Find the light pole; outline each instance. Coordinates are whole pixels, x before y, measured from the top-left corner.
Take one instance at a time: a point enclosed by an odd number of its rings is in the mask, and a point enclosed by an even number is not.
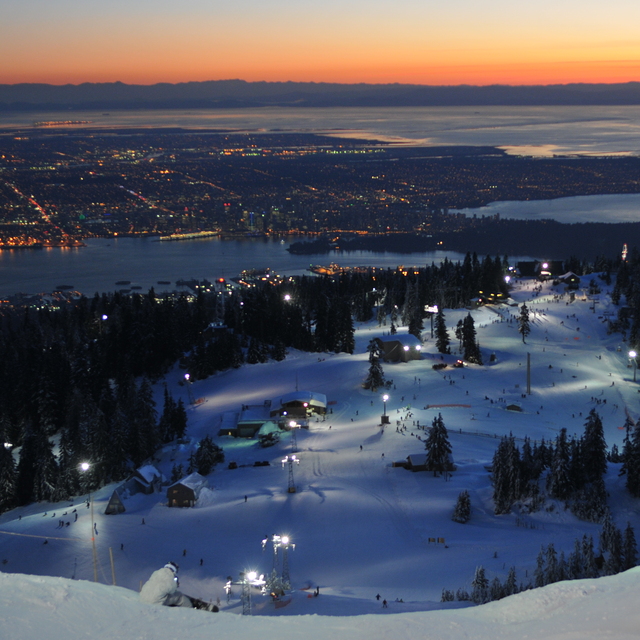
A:
[[[633,350],[630,350],[628,354],[629,358],[632,360],[633,366],[633,381],[636,382],[637,360],[636,361],[637,356],[637,352]]]
[[[195,404],[193,393],[191,387],[190,374],[186,372],[184,376],[186,384],[188,393],[189,401],[191,405]]]
[[[93,506],[91,491],[89,489],[88,498],[90,507],[91,529],[92,552],[93,562],[93,566],[94,582],[98,582],[97,567],[97,556],[95,536],[95,526]],[[80,470],[85,473],[89,471],[91,467],[91,464],[87,462],[82,462],[80,465]]]
[[[291,440],[292,453],[297,453],[297,426],[298,426],[296,421],[292,420],[289,423],[292,435]]]
[[[383,414],[381,418],[381,423],[382,425],[387,424],[389,424],[389,417],[387,416],[386,409],[386,404],[389,398],[390,397],[386,394],[385,393],[382,397],[383,401]]]
[[[293,467],[294,463],[299,465],[299,459],[293,454],[287,456],[282,460],[282,464],[283,468],[288,463],[288,493],[296,493],[296,487],[294,481],[293,471]]]

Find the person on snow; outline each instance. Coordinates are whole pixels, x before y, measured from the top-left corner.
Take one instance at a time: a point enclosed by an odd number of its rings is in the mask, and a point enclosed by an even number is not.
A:
[[[153,572],[149,579],[142,587],[140,594],[140,599],[144,602],[151,604],[156,604],[170,606],[177,606],[193,608],[192,600],[178,590],[178,581],[177,574],[180,566],[173,562],[168,562],[164,567]]]

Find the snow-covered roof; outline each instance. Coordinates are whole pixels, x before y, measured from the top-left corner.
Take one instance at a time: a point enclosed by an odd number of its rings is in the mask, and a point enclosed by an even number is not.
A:
[[[422,343],[417,337],[412,334],[406,333],[395,333],[397,334],[390,335],[378,336],[378,340],[384,343],[391,342],[398,342],[404,346],[415,346],[422,345]]]
[[[262,426],[257,433],[258,436],[262,436],[267,435],[271,433],[279,433],[281,430],[277,423],[273,421],[269,421],[262,425]]]
[[[255,405],[247,406],[242,410],[238,419],[238,423],[247,422],[259,422],[268,420],[270,416],[269,407],[263,404],[261,405]]]
[[[149,483],[153,482],[156,478],[160,478],[163,476],[158,469],[152,465],[145,465],[137,469],[137,473],[146,481]]]
[[[307,391],[295,391],[282,396],[273,403],[275,404],[279,403],[281,406],[295,401],[312,403],[317,406],[327,406],[327,399],[324,394]]]
[[[185,486],[194,490],[194,491],[203,486],[206,485],[207,481],[205,477],[198,473],[194,472],[175,483],[171,485],[171,487],[175,486],[179,484]]]

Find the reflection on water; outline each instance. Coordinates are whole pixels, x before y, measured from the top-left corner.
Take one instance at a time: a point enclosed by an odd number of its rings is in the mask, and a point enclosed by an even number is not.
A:
[[[218,238],[214,239],[168,243],[162,243],[147,239],[120,238],[116,240],[95,239],[87,241],[87,247],[67,250],[53,249],[14,251],[0,251],[0,295],[9,295],[19,292],[32,293],[49,292],[61,285],[70,285],[88,296],[120,289],[116,282],[130,281],[126,288],[139,287],[145,292],[154,287],[156,291],[175,290],[178,279],[198,279],[233,278],[245,269],[269,267],[281,275],[304,274],[312,263],[327,264],[332,261],[344,266],[373,266],[394,268],[399,265],[418,266],[441,262],[445,257],[456,261],[465,258],[462,254],[442,251],[410,254],[357,252],[339,253],[317,256],[293,256],[286,251],[287,245],[271,239],[222,240]]]
[[[263,108],[241,109],[115,111],[108,114],[89,111],[74,111],[74,120],[88,120],[92,123],[84,127],[174,127],[265,132],[313,132],[425,145],[486,145],[506,148],[511,153],[595,154],[619,153],[640,155],[640,109],[632,106],[583,106],[511,107],[486,107],[326,108]],[[60,119],[60,113],[0,113],[0,128],[30,127],[33,122]]]

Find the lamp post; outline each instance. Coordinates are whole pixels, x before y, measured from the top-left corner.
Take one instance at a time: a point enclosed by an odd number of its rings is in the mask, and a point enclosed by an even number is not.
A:
[[[381,423],[382,425],[387,424],[389,424],[389,417],[387,416],[386,409],[386,404],[389,398],[390,397],[386,394],[385,393],[382,397],[383,401],[383,414],[381,418]]]
[[[295,453],[297,452],[297,428],[298,426],[296,420],[292,420],[288,423],[291,430],[291,442],[292,452]]]
[[[637,360],[636,361],[637,356],[637,352],[633,350],[630,350],[628,354],[629,358],[632,360],[633,366],[633,381],[636,382]]]
[[[189,401],[191,405],[194,405],[195,403],[191,386],[190,374],[189,373],[185,373],[184,377],[186,384],[188,393]]]
[[[91,491],[89,489],[88,493],[88,497],[90,509],[91,527],[92,554],[93,562],[93,566],[94,582],[98,582],[97,567],[97,556],[95,536],[95,526],[93,506]],[[85,473],[90,470],[91,466],[90,462],[82,462],[80,465],[80,470]]]

